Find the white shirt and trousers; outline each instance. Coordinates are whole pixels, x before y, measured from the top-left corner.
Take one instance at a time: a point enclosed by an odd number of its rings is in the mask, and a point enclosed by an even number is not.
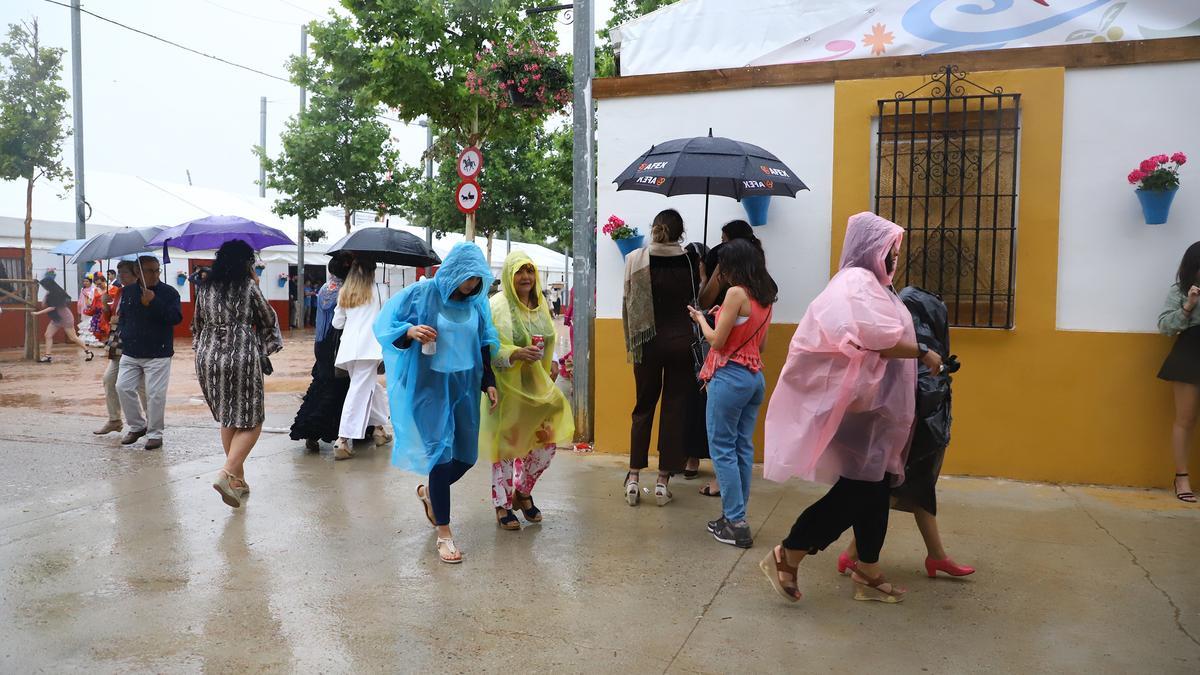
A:
[[[368,426],[383,426],[388,420],[386,392],[383,386],[379,383],[377,369],[382,360],[382,349],[374,334],[373,326],[382,306],[382,300],[377,287],[373,286],[371,299],[363,305],[348,309],[339,303],[336,307],[332,323],[333,328],[343,330],[340,346],[335,359],[335,366],[347,370],[350,380],[350,386],[343,405],[338,436],[348,439],[364,439]]]

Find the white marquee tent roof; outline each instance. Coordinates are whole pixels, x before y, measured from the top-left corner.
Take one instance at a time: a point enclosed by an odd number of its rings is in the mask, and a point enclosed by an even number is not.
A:
[[[961,51],[1164,38],[1200,35],[1200,2],[1179,0],[1008,0],[1004,2],[972,2],[966,0],[682,0],[620,26],[613,37],[620,45],[621,76],[791,63]]]
[[[296,219],[279,217],[270,210],[272,200],[127,175],[89,171],[86,186],[92,213],[87,225],[88,237],[112,229],[153,225],[169,226],[210,215],[238,215],[285,231],[295,238]],[[40,182],[35,186],[32,229],[35,249],[48,250],[65,240],[75,238],[74,195],[57,184]],[[24,247],[25,182],[21,181],[0,182],[0,247]],[[317,221],[306,221],[305,229],[322,229],[327,233],[323,242],[305,245],[307,264],[325,264],[324,251],[344,234],[343,218],[326,212]],[[563,254],[539,245],[513,242],[513,249],[524,249],[544,273],[563,273],[566,263]],[[294,246],[266,248],[262,253],[263,261],[296,264],[297,252]],[[440,238],[434,237],[434,248],[443,258],[453,245],[463,240],[462,234],[449,233]],[[493,267],[501,266],[505,251],[505,241],[493,241]],[[402,219],[392,216],[389,223],[424,238],[425,228],[407,226]],[[178,253],[178,258],[211,257],[211,252]],[[477,238],[477,244],[486,251],[486,238]],[[356,224],[355,229],[377,223]]]

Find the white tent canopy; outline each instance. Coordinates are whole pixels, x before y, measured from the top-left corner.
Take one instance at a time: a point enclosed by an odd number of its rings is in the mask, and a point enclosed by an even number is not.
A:
[[[88,237],[113,229],[154,225],[170,226],[210,215],[238,215],[279,229],[296,238],[297,220],[282,218],[271,211],[272,200],[133,176],[90,171],[87,176],[88,201],[93,209],[86,228]],[[32,233],[34,249],[47,251],[65,240],[75,238],[74,199],[59,185],[42,181],[35,186]],[[21,181],[0,182],[0,247],[24,247],[25,182]],[[324,251],[345,233],[343,218],[331,211],[305,223],[305,230],[324,230],[325,240],[316,244],[306,242],[306,264],[325,264]],[[513,247],[525,250],[545,273],[564,274],[566,267],[564,255],[539,245],[513,242]],[[262,254],[263,261],[296,264],[298,253],[294,245],[265,249]],[[434,240],[434,249],[444,258],[454,243],[464,240],[462,234],[447,234]],[[212,258],[213,252],[196,251],[189,253],[170,249],[171,258]],[[390,216],[390,226],[403,228],[424,239],[425,229],[407,226],[401,218]],[[493,241],[493,268],[502,265],[505,241]],[[359,221],[352,229],[381,224]],[[486,252],[486,238],[477,238],[477,243]]]
[[[1044,4],[1033,0],[987,3],[962,1],[932,2],[928,0],[683,0],[621,25],[613,35],[620,48],[621,76],[765,65],[961,51],[1087,43],[1094,40],[1111,41],[1152,39],[1200,35],[1200,3],[1177,0],[1140,0],[1136,3],[1113,0],[1052,0]]]

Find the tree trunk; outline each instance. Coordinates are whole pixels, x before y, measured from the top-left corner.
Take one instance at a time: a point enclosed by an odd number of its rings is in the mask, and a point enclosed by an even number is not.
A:
[[[24,358],[29,361],[36,361],[38,341],[37,318],[33,313],[36,308],[37,294],[37,284],[25,284],[26,292],[26,298],[30,306],[26,308],[25,319],[25,341]],[[32,223],[32,198],[34,186],[34,177],[27,178],[26,203],[26,215],[24,225],[24,266],[26,277],[33,280],[32,241],[31,227]]]
[[[492,254],[494,234],[495,233],[489,232],[487,236],[486,255],[487,263],[490,268],[492,261]]]
[[[465,218],[464,239],[468,242],[474,242],[476,234],[476,214],[474,212],[466,214]]]
[[[347,235],[351,230],[352,216],[352,212],[348,207],[344,207],[344,224]]]

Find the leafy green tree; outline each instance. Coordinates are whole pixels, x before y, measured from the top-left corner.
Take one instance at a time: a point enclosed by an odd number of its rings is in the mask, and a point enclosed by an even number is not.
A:
[[[305,58],[293,58],[289,65],[293,81],[309,90],[311,98],[305,110],[289,119],[281,136],[282,153],[273,159],[258,145],[254,149],[266,171],[266,186],[281,193],[273,208],[277,214],[315,219],[324,208],[334,206],[343,208],[345,231],[350,232],[354,210],[388,211],[403,198],[391,173],[399,168],[399,153],[390,142],[390,129],[379,118],[378,106],[355,96],[340,86],[328,62]]]
[[[615,0],[613,7],[613,14],[600,33],[600,44],[596,47],[595,63],[596,77],[611,77],[618,76],[615,55],[611,38],[611,32],[622,24],[673,3],[678,0]]]
[[[480,176],[480,184],[484,194],[476,221],[477,235],[488,237],[490,256],[493,239],[509,230],[516,239],[540,243],[556,237],[560,246],[569,239],[571,211],[571,131],[565,126],[551,131],[535,127],[521,137],[498,139],[489,144]],[[427,181],[419,168],[408,168],[398,179],[409,198],[397,207],[397,212],[415,225],[429,224],[438,232],[464,232],[463,220],[455,204],[454,189],[459,181],[456,171],[456,158],[450,157],[438,163],[433,180]]]
[[[41,46],[37,20],[9,25],[7,41],[0,45],[0,54],[7,62],[0,71],[0,178],[7,180],[24,180],[26,184],[26,214],[24,224],[24,266],[27,274],[32,274],[32,242],[31,233],[33,192],[36,181],[45,178],[54,181],[70,181],[71,172],[62,161],[62,144],[70,133],[65,127],[67,92],[59,83],[64,49]],[[37,335],[35,317],[27,312],[26,319],[25,359],[36,358]],[[27,284],[26,299],[31,307],[36,304],[37,293],[35,284]]]
[[[546,47],[555,46],[554,16],[549,13],[526,16],[522,10],[542,4],[541,0],[342,0],[350,16],[335,16],[310,28],[318,57],[330,64],[340,88],[368,101],[383,103],[408,122],[424,115],[442,133],[431,154],[438,160],[451,159],[461,147],[494,141],[505,142],[530,133],[531,121],[511,107],[505,109],[467,90],[466,76],[476,63],[476,55],[487,46],[532,40]],[[503,152],[482,148],[489,155]]]

